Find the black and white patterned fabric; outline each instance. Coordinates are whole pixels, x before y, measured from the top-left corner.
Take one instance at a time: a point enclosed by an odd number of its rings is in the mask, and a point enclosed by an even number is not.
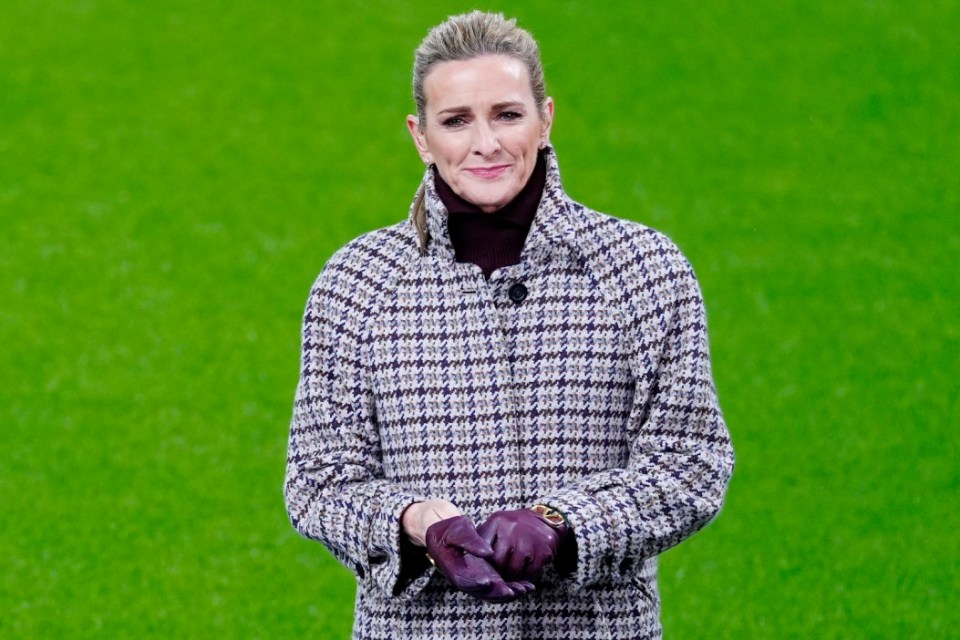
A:
[[[338,251],[325,266],[310,294],[303,325],[301,373],[290,436],[285,494],[290,519],[301,534],[321,542],[358,577],[354,637],[360,639],[627,639],[661,637],[655,556],[701,529],[719,511],[733,466],[733,451],[713,386],[702,296],[690,265],[669,238],[642,225],[597,213],[569,199],[562,190],[555,154],[549,149],[546,188],[519,264],[500,268],[486,281],[478,266],[455,262],[444,209],[435,192],[429,169],[424,177],[429,243],[422,253],[413,223],[407,221],[361,236]],[[483,603],[455,590],[432,567],[413,580],[400,581],[401,514],[410,503],[429,498],[447,498],[478,524],[495,511],[544,503],[564,512],[576,536],[578,564],[570,576],[549,571],[535,593],[509,604]]]

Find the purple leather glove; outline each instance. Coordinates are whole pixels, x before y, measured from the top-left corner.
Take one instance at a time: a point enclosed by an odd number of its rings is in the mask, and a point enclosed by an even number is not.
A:
[[[534,589],[534,584],[524,580],[506,582],[485,558],[491,557],[495,551],[478,533],[471,521],[464,515],[438,521],[427,529],[425,537],[427,551],[436,566],[456,588],[481,600],[493,602],[506,602],[516,599]]]
[[[494,553],[487,559],[506,580],[519,580],[532,581],[538,579],[543,569],[555,559],[564,539],[568,535],[569,529],[565,524],[555,527],[529,508],[497,512],[490,516],[477,530],[481,538],[493,548]]]

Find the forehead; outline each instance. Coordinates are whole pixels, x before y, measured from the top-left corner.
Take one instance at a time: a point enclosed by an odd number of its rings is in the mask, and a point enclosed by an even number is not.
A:
[[[502,55],[486,55],[468,60],[449,61],[436,64],[424,78],[424,91],[428,107],[432,112],[455,106],[481,107],[505,102],[519,102],[535,104],[529,80],[529,73],[524,63],[513,57]]]

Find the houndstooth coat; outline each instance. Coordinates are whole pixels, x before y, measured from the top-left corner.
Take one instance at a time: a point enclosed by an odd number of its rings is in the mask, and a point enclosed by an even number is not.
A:
[[[712,382],[703,302],[692,268],[669,239],[645,226],[594,212],[566,197],[551,148],[545,191],[519,263],[496,270],[487,282],[478,266],[455,262],[444,210],[428,169],[423,184],[429,242],[424,247],[411,220],[361,236],[330,258],[310,294],[303,325],[302,363],[289,442],[285,495],[289,517],[299,532],[322,543],[357,576],[354,639],[462,638],[467,639],[625,639],[661,637],[655,556],[702,528],[719,511],[733,465],[733,453]],[[400,580],[401,514],[410,503],[429,498],[449,499],[478,524],[495,511],[545,503],[560,510],[572,525],[577,545],[577,568],[568,576],[549,570],[535,593],[509,604],[483,603],[455,590],[431,567],[412,580]]]

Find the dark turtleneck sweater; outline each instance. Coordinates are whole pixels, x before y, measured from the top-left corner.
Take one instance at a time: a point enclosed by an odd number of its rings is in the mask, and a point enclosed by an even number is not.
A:
[[[434,166],[434,180],[438,196],[448,211],[448,227],[457,262],[472,263],[480,267],[487,279],[497,268],[518,263],[527,236],[533,221],[542,196],[546,180],[546,162],[545,153],[540,151],[532,175],[524,187],[513,200],[499,210],[489,213],[482,212],[480,208],[458,196],[441,177]]]

